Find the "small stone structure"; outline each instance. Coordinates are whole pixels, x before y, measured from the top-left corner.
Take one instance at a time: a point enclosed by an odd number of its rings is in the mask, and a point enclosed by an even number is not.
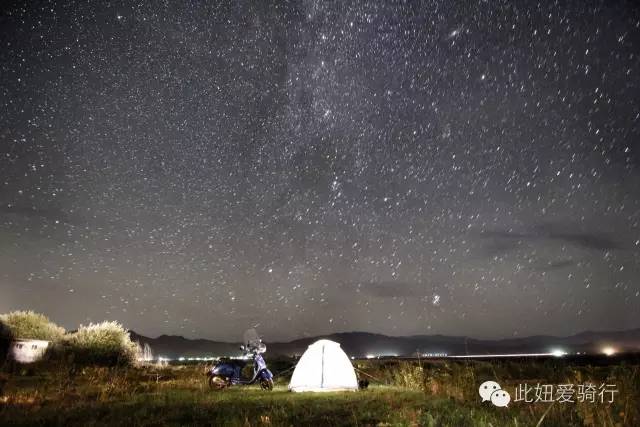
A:
[[[49,345],[49,341],[29,339],[16,339],[11,342],[7,357],[10,360],[20,363],[32,363],[41,359],[44,355]]]

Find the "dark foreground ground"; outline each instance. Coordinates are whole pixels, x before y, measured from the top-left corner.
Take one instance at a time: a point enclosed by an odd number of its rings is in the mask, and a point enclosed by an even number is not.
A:
[[[254,387],[235,388],[219,392],[210,391],[205,384],[204,365],[190,365],[159,367],[151,366],[123,369],[44,364],[39,366],[19,367],[0,373],[0,425],[90,426],[95,425],[160,426],[208,425],[217,426],[396,426],[621,426],[640,426],[640,367],[634,358],[611,360],[607,363],[578,363],[561,359],[501,361],[418,361],[378,360],[354,361],[361,375],[372,383],[367,391],[335,393],[289,393],[286,388],[288,372],[281,376],[274,391],[266,392]],[[535,386],[547,401],[531,402],[511,402],[506,409],[480,400],[477,387],[485,380],[496,380],[515,400],[516,388],[528,385],[531,389],[529,397],[536,399]],[[541,393],[554,385],[554,394],[560,384],[574,386],[573,402],[565,402]],[[275,360],[271,364],[275,373],[291,367],[291,361]],[[609,402],[611,393],[606,393],[602,403],[599,394],[601,384],[614,386],[613,402]],[[596,389],[593,401],[584,392],[591,383]]]

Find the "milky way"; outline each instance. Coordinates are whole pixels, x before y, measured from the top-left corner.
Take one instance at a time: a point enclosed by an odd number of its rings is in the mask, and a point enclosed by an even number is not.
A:
[[[169,334],[238,340],[243,329],[256,325],[266,339],[285,339],[328,332],[360,330],[397,335],[438,333],[488,337],[575,333],[584,330],[640,327],[640,8],[628,1],[330,2],[305,0],[288,2],[34,2],[2,8],[0,26],[0,312],[24,307],[40,311],[67,327],[111,318],[147,335]]]

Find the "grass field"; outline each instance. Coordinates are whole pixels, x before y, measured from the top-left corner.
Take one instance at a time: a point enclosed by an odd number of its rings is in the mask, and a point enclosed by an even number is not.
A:
[[[291,393],[286,390],[287,376],[280,377],[273,392],[263,391],[256,387],[240,387],[214,392],[206,387],[203,365],[130,368],[108,368],[41,365],[14,369],[1,374],[0,425],[31,425],[89,426],[93,425],[160,426],[206,425],[221,426],[396,426],[584,426],[639,426],[640,372],[637,365],[624,363],[604,366],[574,366],[561,361],[529,362],[485,362],[451,363],[445,362],[359,361],[355,365],[370,376],[372,385],[366,391],[333,393]],[[505,389],[511,390],[518,381],[534,382],[543,377],[545,383],[604,381],[616,384],[619,390],[614,403],[511,403],[509,408],[500,408],[479,400],[476,387],[485,379],[499,379]],[[285,367],[291,362],[273,361],[274,372]]]

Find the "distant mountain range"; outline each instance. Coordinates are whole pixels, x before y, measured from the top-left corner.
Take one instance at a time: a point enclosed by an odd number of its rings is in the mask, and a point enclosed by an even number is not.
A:
[[[338,342],[348,355],[357,357],[393,355],[406,356],[429,353],[433,354],[444,353],[451,355],[519,353],[541,353],[560,350],[572,353],[578,352],[599,353],[606,347],[611,347],[620,352],[640,352],[640,328],[621,331],[588,331],[567,337],[537,336],[496,340],[482,340],[459,336],[421,335],[397,337],[363,332],[338,333],[294,340],[289,342],[266,342],[269,356],[279,355],[288,356],[301,355],[311,343],[323,338]],[[155,356],[161,356],[169,358],[217,356],[241,356],[240,343],[221,342],[203,339],[188,339],[181,336],[162,335],[153,339],[131,331],[131,339],[142,344],[149,344]]]

